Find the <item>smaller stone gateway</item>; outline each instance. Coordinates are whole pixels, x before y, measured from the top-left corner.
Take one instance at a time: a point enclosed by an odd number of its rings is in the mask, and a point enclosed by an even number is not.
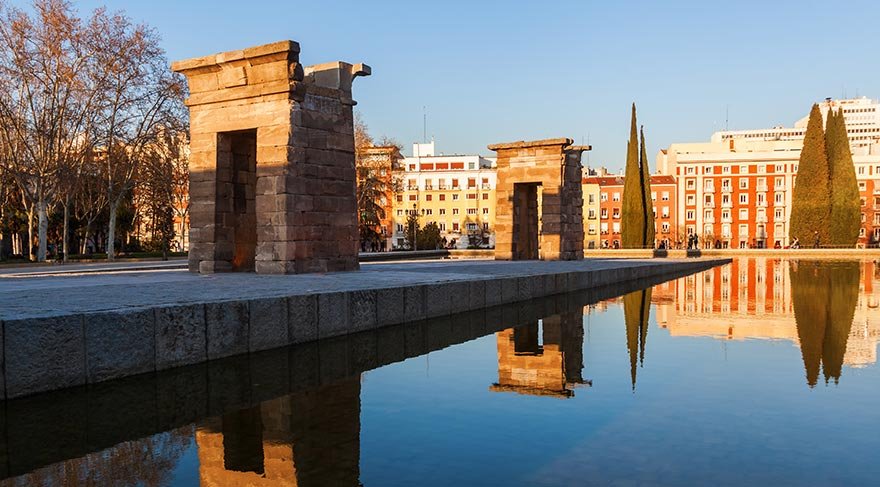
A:
[[[250,271],[272,274],[358,270],[358,239],[353,117],[352,80],[372,73],[369,65],[334,62],[304,67],[299,62],[300,45],[292,40],[280,42],[176,62],[171,69],[186,76],[191,96],[185,101],[190,111],[190,179],[191,217],[189,267],[192,272]]]
[[[591,146],[574,146],[572,139],[558,138],[533,141],[522,141],[489,145],[489,149],[497,152],[496,219],[495,225],[496,237],[495,260],[583,260],[582,170],[581,157],[583,152],[590,150]]]

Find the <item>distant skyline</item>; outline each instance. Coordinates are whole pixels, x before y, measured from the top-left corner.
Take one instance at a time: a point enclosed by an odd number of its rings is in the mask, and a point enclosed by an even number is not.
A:
[[[372,135],[395,138],[409,155],[412,142],[422,141],[424,105],[428,114],[428,138],[435,137],[438,152],[494,154],[485,147],[496,142],[566,136],[595,147],[584,161],[616,171],[623,167],[629,124],[629,105],[635,100],[646,134],[653,172],[656,150],[675,142],[707,141],[713,131],[725,128],[742,129],[790,125],[808,113],[811,104],[827,97],[879,96],[880,64],[873,62],[880,3],[865,1],[820,2],[816,1],[738,2],[722,5],[709,2],[561,2],[555,3],[446,1],[427,4],[394,1],[350,2],[155,0],[150,2],[82,0],[73,3],[83,17],[99,5],[125,12],[137,22],[145,22],[158,30],[170,61],[289,39],[301,43],[301,61],[307,65],[336,60],[369,63],[374,76],[355,81],[354,96]],[[14,0],[11,5],[26,6],[30,1]]]

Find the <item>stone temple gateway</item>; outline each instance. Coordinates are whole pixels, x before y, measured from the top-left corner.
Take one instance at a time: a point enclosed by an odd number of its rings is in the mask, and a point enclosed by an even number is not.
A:
[[[590,146],[574,146],[572,139],[560,138],[534,141],[523,141],[490,145],[489,149],[497,152],[496,221],[496,243],[495,260],[581,260],[583,256],[583,204],[581,155],[585,151],[590,150]]]
[[[299,63],[299,44],[291,40],[172,63],[172,69],[186,76],[191,96],[185,101],[190,111],[191,137],[190,176],[191,217],[189,268],[194,272],[254,271],[266,274],[278,274],[358,270],[358,242],[355,157],[354,153],[352,81],[355,77],[370,75],[369,65],[334,62],[305,67]]]

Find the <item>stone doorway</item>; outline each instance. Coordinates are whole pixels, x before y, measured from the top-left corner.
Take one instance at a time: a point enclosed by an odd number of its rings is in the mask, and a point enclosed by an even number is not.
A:
[[[513,212],[514,219],[513,228],[513,251],[515,260],[537,260],[539,256],[539,225],[540,219],[538,197],[540,183],[514,183]]]
[[[232,271],[254,271],[255,265],[257,238],[256,203],[255,197],[257,176],[256,169],[257,130],[250,130],[222,133],[218,134],[218,167],[217,186],[218,230],[224,236],[231,255],[229,261]]]

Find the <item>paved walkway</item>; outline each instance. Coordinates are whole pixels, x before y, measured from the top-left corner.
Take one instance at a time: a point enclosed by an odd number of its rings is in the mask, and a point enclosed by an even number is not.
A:
[[[166,305],[344,291],[487,279],[495,277],[517,277],[553,273],[576,272],[664,263],[682,262],[676,259],[589,259],[582,261],[553,262],[533,261],[508,262],[489,260],[442,261],[362,264],[362,271],[319,274],[281,275],[259,275],[248,273],[231,273],[200,275],[177,269],[157,269],[142,271],[95,273],[71,272],[63,275],[17,274],[4,273],[0,281],[0,320],[5,320],[121,309],[135,307]],[[179,263],[167,262],[168,267]]]

